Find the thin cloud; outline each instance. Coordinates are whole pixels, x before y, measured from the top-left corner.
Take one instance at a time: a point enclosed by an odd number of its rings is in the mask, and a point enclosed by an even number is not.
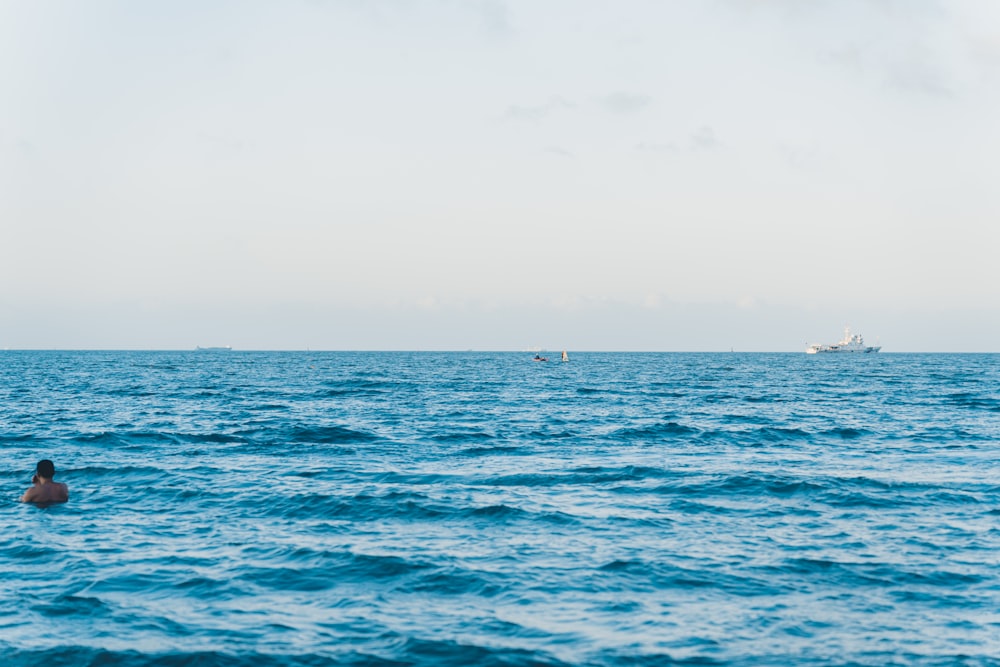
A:
[[[489,35],[505,38],[515,33],[511,20],[509,9],[506,4],[500,0],[483,0],[470,6],[478,12],[484,29]]]
[[[549,154],[564,158],[572,159],[576,158],[575,154],[568,150],[558,146],[550,146],[545,149],[545,152]]]
[[[598,99],[599,104],[605,109],[613,113],[621,113],[626,114],[636,112],[648,106],[653,102],[652,98],[646,95],[623,92],[615,92],[603,96]]]
[[[779,144],[777,149],[782,158],[787,165],[794,170],[815,171],[826,166],[827,161],[823,154],[817,149],[813,147],[798,146],[786,144]]]
[[[509,107],[505,113],[505,117],[512,120],[538,120],[546,117],[555,112],[575,108],[575,104],[558,96],[553,96],[549,101],[541,105],[527,106],[513,105]]]
[[[934,66],[929,63],[927,58],[921,54],[911,54],[908,58],[890,64],[886,79],[886,85],[891,88],[908,92],[926,95],[934,97],[954,98],[954,91],[947,81],[945,76]]]
[[[703,126],[697,130],[691,135],[690,139],[692,147],[697,150],[710,150],[718,147],[720,143],[713,128],[709,126]]]
[[[975,60],[977,62],[988,71],[994,72],[1000,70],[1000,35],[986,34],[969,34],[967,38],[969,51]]]
[[[681,144],[674,142],[643,141],[636,144],[635,149],[642,152],[653,153],[678,153],[684,151],[700,151],[716,149],[722,145],[713,128],[709,126],[703,126],[690,133],[686,141]]]
[[[204,132],[200,132],[197,136],[198,141],[217,154],[230,156],[239,154],[243,152],[245,145],[243,141],[229,138]]]
[[[680,147],[676,143],[670,142],[665,143],[661,142],[643,141],[635,145],[636,150],[643,152],[658,153],[670,153],[679,151]]]
[[[936,58],[927,47],[916,44],[894,53],[872,44],[851,43],[838,48],[825,51],[818,55],[818,61],[833,64],[857,76],[881,83],[884,88],[901,92],[926,95],[934,97],[955,97],[954,81],[936,62]]]
[[[0,154],[8,154],[23,159],[32,158],[37,154],[37,149],[34,143],[23,138],[19,138],[11,142],[6,142],[0,141]]]
[[[637,112],[653,103],[653,99],[647,95],[624,92],[614,92],[595,98],[583,106],[588,107],[595,105],[608,112],[616,114],[629,114]],[[560,111],[570,110],[579,108],[577,104],[560,96],[552,96],[546,103],[534,105],[512,105],[508,107],[504,115],[507,119],[516,120],[540,120]]]

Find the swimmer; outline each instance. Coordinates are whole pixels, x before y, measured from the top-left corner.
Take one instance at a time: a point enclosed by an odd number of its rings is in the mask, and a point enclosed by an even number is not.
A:
[[[66,502],[69,497],[68,486],[63,483],[54,482],[55,468],[51,460],[46,459],[38,462],[35,474],[32,478],[32,487],[27,490],[21,498],[21,502],[40,503],[57,503]]]

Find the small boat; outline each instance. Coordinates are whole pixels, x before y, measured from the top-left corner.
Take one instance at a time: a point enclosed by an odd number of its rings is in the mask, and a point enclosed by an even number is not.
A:
[[[568,362],[569,358],[566,351],[564,351],[566,350],[562,351],[561,361],[564,362]]]
[[[549,360],[545,357],[543,357],[538,354],[537,353],[533,359],[533,361],[540,362],[545,362]]]
[[[831,344],[813,344],[807,347],[806,354],[829,353],[874,353],[880,351],[881,346],[871,346],[865,345],[863,338],[860,334],[851,334],[849,328],[845,328],[844,338],[837,343]]]

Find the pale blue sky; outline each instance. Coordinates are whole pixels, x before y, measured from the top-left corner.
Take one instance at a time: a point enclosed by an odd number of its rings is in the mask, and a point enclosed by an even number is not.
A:
[[[585,0],[309,0],[281,2],[0,0],[0,348],[177,348],[224,344],[253,349],[496,349],[803,350],[808,342],[833,342],[847,324],[893,351],[1000,351],[1000,122],[1000,4],[989,0],[718,0],[597,2]]]

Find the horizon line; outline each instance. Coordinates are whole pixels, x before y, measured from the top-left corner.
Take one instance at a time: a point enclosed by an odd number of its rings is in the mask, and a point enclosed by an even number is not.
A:
[[[587,354],[599,353],[610,354],[642,353],[655,354],[808,354],[803,350],[766,350],[708,349],[704,350],[632,349],[588,349],[558,348],[506,349],[466,348],[462,349],[374,348],[240,348],[229,347],[221,348],[147,348],[143,347],[127,348],[108,347],[68,348],[53,347],[49,348],[18,348],[4,347],[0,352],[150,352],[181,353],[185,352],[220,355],[231,353],[452,353],[533,354],[541,352],[559,352],[563,351]],[[864,356],[902,354],[996,354],[1000,353],[995,351],[903,350],[893,350],[874,353],[847,353]]]

